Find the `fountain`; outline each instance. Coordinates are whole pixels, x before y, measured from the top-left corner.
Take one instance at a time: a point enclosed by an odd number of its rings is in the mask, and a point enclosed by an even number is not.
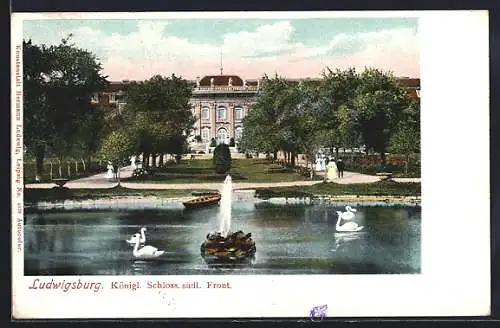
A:
[[[234,233],[231,232],[231,217],[232,195],[232,180],[230,175],[227,175],[222,188],[220,206],[218,215],[219,223],[219,231],[207,234],[206,239],[201,246],[201,255],[208,264],[221,263],[241,263],[253,258],[256,251],[255,243],[251,237],[251,233],[245,234],[240,230]]]

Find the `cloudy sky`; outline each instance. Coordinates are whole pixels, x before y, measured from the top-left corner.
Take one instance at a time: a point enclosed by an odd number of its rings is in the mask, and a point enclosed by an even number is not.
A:
[[[274,19],[234,19],[180,19],[158,20],[114,19],[80,19],[34,20],[24,21],[23,37],[36,43],[57,44],[64,37],[71,33],[73,42],[78,46],[94,52],[102,63],[104,73],[111,80],[146,79],[155,74],[169,75],[173,73],[189,79],[205,75],[220,74],[221,56],[224,74],[234,74],[248,79],[257,78],[265,73],[271,75],[278,74],[289,78],[318,77],[325,67],[338,68],[372,66],[391,71],[398,76],[420,77],[419,68],[418,20],[414,18],[358,18]]]

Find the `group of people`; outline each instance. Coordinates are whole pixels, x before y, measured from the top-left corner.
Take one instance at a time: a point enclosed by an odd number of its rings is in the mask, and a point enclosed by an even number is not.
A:
[[[327,181],[331,181],[335,179],[336,178],[343,178],[343,174],[345,169],[345,164],[342,159],[343,158],[339,158],[336,162],[334,157],[330,157],[330,158],[326,167],[326,171],[325,180]]]

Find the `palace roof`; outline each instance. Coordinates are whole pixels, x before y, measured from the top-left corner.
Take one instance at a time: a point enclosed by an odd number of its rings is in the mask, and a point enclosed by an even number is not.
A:
[[[207,76],[204,76],[200,81],[200,86],[205,87],[210,87],[211,85],[211,80],[213,77],[214,81],[214,86],[228,86],[229,82],[229,79],[232,78],[232,86],[243,86],[243,81],[239,76],[233,75],[211,75]]]

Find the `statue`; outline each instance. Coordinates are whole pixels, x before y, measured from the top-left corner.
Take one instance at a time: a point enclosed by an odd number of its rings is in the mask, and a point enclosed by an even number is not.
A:
[[[229,77],[228,82],[228,86],[231,87],[232,85],[232,80],[233,82],[232,77]]]
[[[107,174],[106,172],[105,179],[106,179],[110,180],[114,178],[114,168],[111,162],[109,161],[108,160],[107,170]]]
[[[214,80],[213,76],[210,80],[210,84],[213,89],[214,86]]]
[[[132,170],[135,170],[137,168],[136,163],[136,157],[134,154],[132,157],[131,155],[130,163],[131,161],[131,166]]]
[[[316,154],[315,169],[315,171],[320,172],[318,171],[323,171],[323,169],[321,163],[321,159],[320,154]]]

